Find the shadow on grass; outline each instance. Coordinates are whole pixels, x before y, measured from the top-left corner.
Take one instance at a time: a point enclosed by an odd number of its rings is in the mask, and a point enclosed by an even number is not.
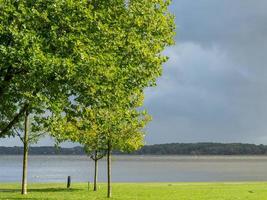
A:
[[[14,200],[12,199],[17,200],[21,199],[26,200],[39,200],[39,198],[30,198],[24,197],[26,198],[23,197],[19,198],[21,197],[11,198],[10,197],[6,199],[10,200]]]
[[[41,193],[47,193],[60,192],[64,192],[64,193],[68,192],[79,191],[83,189],[77,189],[57,188],[39,188],[37,189],[28,189],[28,194]],[[33,197],[29,197],[26,195],[22,195],[19,197],[8,197],[7,199],[12,200],[39,200],[40,198]],[[0,187],[0,193],[6,193],[15,194],[20,194],[21,190],[22,189],[1,189]]]
[[[14,200],[12,199],[17,200],[21,199],[26,200],[39,200],[39,198],[35,198],[23,197],[19,197],[11,198],[9,197],[6,199],[10,200]]]
[[[56,192],[69,192],[76,191],[80,191],[83,189],[79,189],[69,188],[71,189],[63,188],[39,188],[37,189],[28,189],[28,193],[38,193],[38,192],[42,193],[45,192],[43,193]],[[0,187],[0,192],[13,193],[20,193],[21,191],[21,189],[1,189]]]

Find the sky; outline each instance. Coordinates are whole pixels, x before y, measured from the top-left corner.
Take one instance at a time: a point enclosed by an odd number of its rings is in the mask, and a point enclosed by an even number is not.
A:
[[[169,61],[164,65],[163,76],[159,78],[157,87],[146,89],[145,102],[145,107],[154,119],[147,128],[146,144],[201,142],[236,142],[262,144],[267,144],[267,34],[267,0],[174,0],[170,8],[171,12],[176,16],[177,35],[175,39],[177,44],[169,48],[163,53],[169,56]],[[1,139],[0,145],[11,146],[22,144],[16,139]],[[54,145],[50,138],[44,138],[36,145]],[[72,144],[65,144],[65,146],[72,146]]]

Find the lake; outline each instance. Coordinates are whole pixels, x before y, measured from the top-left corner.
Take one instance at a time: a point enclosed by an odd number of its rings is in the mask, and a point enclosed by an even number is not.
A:
[[[214,182],[219,181],[267,181],[267,157],[263,156],[114,156],[112,160],[112,180],[115,182],[203,182],[210,181]],[[87,156],[29,156],[29,169],[28,176],[29,182],[65,182],[69,174],[72,178],[73,182],[93,182],[93,163]],[[0,156],[0,182],[17,182],[21,180],[22,169],[22,156]],[[106,165],[105,158],[99,162],[99,181],[102,182],[106,181]]]

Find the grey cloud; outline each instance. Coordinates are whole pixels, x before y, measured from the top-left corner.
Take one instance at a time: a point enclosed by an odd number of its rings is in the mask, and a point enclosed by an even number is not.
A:
[[[165,67],[165,72],[162,78],[159,80],[158,87],[147,90],[146,106],[154,117],[154,121],[150,125],[147,138],[148,143],[172,142],[199,141],[254,142],[262,142],[262,138],[264,131],[267,127],[264,122],[267,117],[266,101],[267,96],[263,91],[263,87],[251,80],[249,72],[241,66],[232,61],[227,55],[224,48],[220,49],[215,47],[205,48],[198,44],[190,42],[184,42],[175,47],[170,49],[166,53],[171,57],[168,63]]]
[[[172,10],[176,16],[176,23],[178,27],[177,45],[166,52],[170,57],[170,61],[166,64],[164,76],[159,80],[159,87],[148,90],[146,104],[154,119],[149,128],[147,139],[148,143],[172,142],[201,141],[246,142],[267,143],[266,131],[267,127],[265,122],[267,118],[267,96],[266,91],[267,81],[267,58],[265,54],[267,50],[267,15],[266,11],[267,1],[263,0],[197,0],[199,1],[178,0],[173,3]]]
[[[176,23],[180,31],[178,39],[182,40],[195,41],[200,41],[206,44],[221,42],[229,42],[243,39],[248,40],[247,36],[264,36],[266,32],[266,12],[267,2],[264,0],[223,0],[225,1],[217,0],[200,0],[196,1],[192,0],[178,0],[173,2],[172,9],[176,16]]]
[[[172,9],[176,15],[176,23],[178,27],[178,43],[182,41],[192,41],[200,44],[204,46],[210,46],[215,45],[225,49],[229,57],[239,64],[247,68],[255,79],[259,76],[266,79],[267,75],[266,65],[267,59],[265,55],[267,50],[267,28],[266,24],[267,18],[266,10],[267,6],[267,1],[263,0],[222,0],[201,0],[195,1],[179,0],[174,2]]]

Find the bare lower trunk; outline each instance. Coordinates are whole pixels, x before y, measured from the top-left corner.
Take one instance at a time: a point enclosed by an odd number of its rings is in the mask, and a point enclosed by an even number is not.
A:
[[[108,145],[107,160],[107,169],[108,175],[107,173],[108,177],[108,191],[107,196],[109,199],[112,195],[111,190],[111,146],[110,141],[108,141]]]
[[[99,152],[95,151],[95,156],[94,163],[95,161],[95,165],[94,169],[95,167],[94,172],[94,191],[97,191],[97,184],[98,170],[98,153]]]
[[[28,160],[28,145],[29,147],[28,140],[28,125],[29,117],[28,119],[29,114],[27,110],[25,113],[24,132],[24,138],[23,143],[24,147],[23,162],[23,168],[22,183],[22,187],[21,194],[25,195],[26,193],[27,195],[27,176]]]

